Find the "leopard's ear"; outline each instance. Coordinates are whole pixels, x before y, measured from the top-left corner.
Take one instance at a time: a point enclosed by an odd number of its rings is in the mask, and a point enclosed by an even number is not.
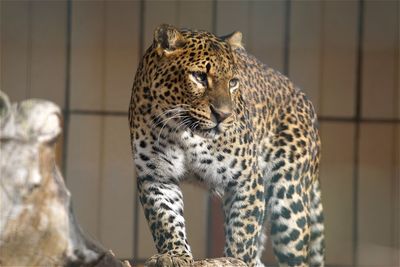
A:
[[[161,55],[169,55],[175,52],[181,48],[183,47],[186,42],[185,38],[183,36],[178,29],[170,25],[166,24],[163,24],[156,28],[156,29],[154,33],[154,44],[155,42],[157,52]]]
[[[242,42],[242,34],[240,31],[236,31],[228,35],[221,37],[224,41],[231,45],[232,48],[240,48],[244,49],[244,46]]]

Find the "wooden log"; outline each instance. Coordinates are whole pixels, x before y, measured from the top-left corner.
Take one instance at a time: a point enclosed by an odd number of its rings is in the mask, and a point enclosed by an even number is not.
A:
[[[6,95],[0,91],[0,220],[0,266],[130,266],[121,262],[99,244],[91,240],[84,235],[76,221],[71,208],[70,194],[55,163],[55,143],[61,132],[60,120],[61,116],[60,109],[52,103],[44,100],[28,100],[21,103],[11,105]]]

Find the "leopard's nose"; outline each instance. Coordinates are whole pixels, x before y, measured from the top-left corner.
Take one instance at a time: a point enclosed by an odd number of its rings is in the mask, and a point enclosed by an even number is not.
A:
[[[211,114],[211,118],[213,122],[217,123],[221,123],[222,122],[226,119],[232,114],[232,110],[228,107],[215,108],[213,105],[210,105]]]

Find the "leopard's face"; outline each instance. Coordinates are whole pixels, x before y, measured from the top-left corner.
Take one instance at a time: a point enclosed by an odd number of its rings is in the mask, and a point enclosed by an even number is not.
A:
[[[214,137],[228,129],[235,122],[234,105],[234,98],[239,96],[240,80],[236,73],[236,66],[230,45],[226,42],[209,33],[203,32],[182,31],[170,33],[166,36],[162,36],[168,41],[162,40],[157,43],[160,37],[156,36],[153,55],[157,57],[154,59],[155,67],[152,91],[154,98],[159,100],[164,120],[168,120],[168,124],[173,128],[186,128],[205,137]],[[170,44],[175,41],[176,48]]]

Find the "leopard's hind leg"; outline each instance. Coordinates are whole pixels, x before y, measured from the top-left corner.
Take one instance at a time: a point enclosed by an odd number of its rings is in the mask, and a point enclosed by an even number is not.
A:
[[[307,177],[302,177],[300,169],[295,166],[286,164],[277,164],[273,168],[267,183],[267,216],[270,226],[270,237],[276,258],[280,266],[309,266],[309,248],[311,231],[311,227],[309,193],[304,187],[304,181]]]
[[[310,196],[311,204],[310,214],[311,228],[310,251],[310,257],[309,261],[311,266],[324,266],[324,252],[325,248],[324,243],[324,228],[323,219],[324,221],[323,213],[323,209],[321,201],[320,181],[316,179],[312,187]]]

